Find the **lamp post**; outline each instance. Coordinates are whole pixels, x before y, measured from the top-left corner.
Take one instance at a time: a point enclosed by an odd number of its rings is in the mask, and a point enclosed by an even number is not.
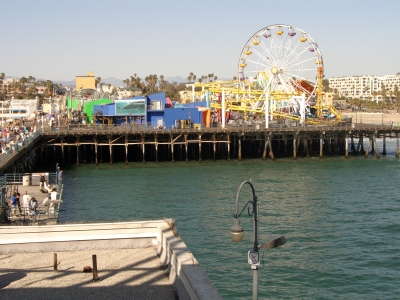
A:
[[[230,236],[234,242],[240,242],[243,238],[245,233],[243,228],[240,224],[239,218],[247,206],[251,204],[253,209],[250,213],[250,207],[248,207],[248,215],[253,216],[254,224],[254,238],[253,249],[248,252],[248,263],[250,264],[253,271],[253,300],[258,300],[258,266],[260,265],[259,252],[259,248],[273,249],[286,243],[284,236],[283,236],[260,245],[258,243],[258,213],[259,209],[258,199],[255,193],[254,187],[250,181],[243,181],[239,187],[236,197],[236,210],[234,214],[234,224],[230,230]],[[239,197],[242,187],[246,184],[250,185],[252,192],[253,200],[249,200],[243,208],[239,214],[238,211],[238,205]]]

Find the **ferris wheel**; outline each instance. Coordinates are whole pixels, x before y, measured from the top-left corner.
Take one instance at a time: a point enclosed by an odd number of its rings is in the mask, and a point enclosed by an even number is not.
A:
[[[249,87],[271,93],[275,92],[280,94],[295,95],[305,94],[307,100],[315,96],[316,90],[318,85],[316,81],[321,80],[320,84],[322,87],[323,62],[322,55],[316,42],[304,31],[293,26],[279,24],[269,26],[262,29],[255,33],[246,43],[240,55],[238,66],[238,75],[242,88]]]

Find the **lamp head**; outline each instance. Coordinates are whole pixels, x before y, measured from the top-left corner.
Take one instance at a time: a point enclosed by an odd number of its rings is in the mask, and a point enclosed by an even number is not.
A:
[[[238,218],[235,218],[234,225],[231,227],[230,232],[230,236],[234,242],[240,242],[243,238],[245,233],[243,228],[240,224],[240,222]]]

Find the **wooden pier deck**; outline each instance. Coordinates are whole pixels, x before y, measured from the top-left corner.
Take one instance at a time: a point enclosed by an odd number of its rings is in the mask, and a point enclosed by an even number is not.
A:
[[[21,211],[20,211],[18,205],[16,208],[16,215],[12,215],[8,222],[0,223],[0,225],[24,226],[29,225],[53,225],[57,224],[58,218],[58,207],[54,207],[54,205],[51,209],[49,205],[44,205],[43,202],[49,195],[40,191],[39,185],[32,185],[28,186],[20,185],[10,185],[11,190],[9,191],[12,192],[15,188],[20,194],[20,203],[22,207],[23,203],[22,198],[26,190],[31,197],[35,197],[38,202],[39,207],[37,209],[35,214],[31,211],[24,215],[24,208],[21,207]]]

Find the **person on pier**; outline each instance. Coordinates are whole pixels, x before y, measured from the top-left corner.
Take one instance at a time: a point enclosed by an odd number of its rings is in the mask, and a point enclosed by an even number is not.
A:
[[[39,179],[40,185],[40,190],[43,190],[44,188],[44,184],[46,181],[45,177],[43,173],[41,173],[40,176],[40,181]]]
[[[16,207],[17,205],[20,213],[20,215],[22,215],[22,211],[20,201],[20,193],[16,190],[18,189],[14,189],[14,193],[13,194],[15,198],[16,203]]]
[[[26,190],[23,197],[23,205],[24,215],[29,215],[29,209],[30,205],[31,197]]]

